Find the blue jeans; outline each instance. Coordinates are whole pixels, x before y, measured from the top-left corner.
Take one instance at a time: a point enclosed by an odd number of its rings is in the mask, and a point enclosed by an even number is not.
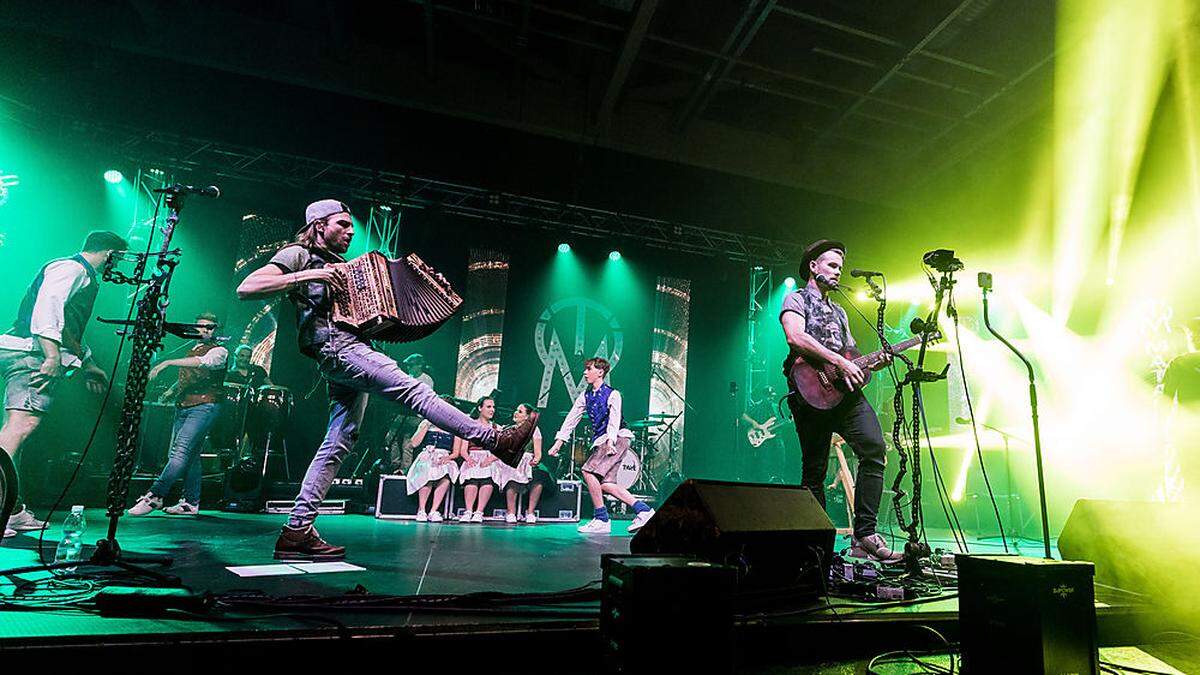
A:
[[[370,393],[405,405],[437,426],[482,447],[494,447],[497,432],[491,427],[471,418],[440,398],[430,386],[406,374],[394,360],[353,336],[335,329],[329,339],[320,348],[316,358],[320,372],[327,383],[330,407],[327,433],[308,468],[287,525],[299,529],[311,525],[317,516],[319,506],[337,474],[342,461],[350,451],[357,436]]]
[[[174,420],[172,442],[167,463],[158,478],[149,490],[154,496],[165,497],[178,479],[183,476],[183,500],[198,506],[200,500],[202,475],[200,451],[202,443],[219,412],[219,406],[213,402],[177,409]]]

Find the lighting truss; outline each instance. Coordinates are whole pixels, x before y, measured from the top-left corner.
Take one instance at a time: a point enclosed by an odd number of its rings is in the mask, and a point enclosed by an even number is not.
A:
[[[562,236],[601,238],[621,242],[636,242],[649,247],[766,265],[794,265],[801,258],[804,244],[514,194],[374,168],[131,127],[78,121],[63,126],[64,132],[77,140],[115,149],[134,165],[151,166],[176,174],[202,174],[207,179],[233,179],[296,188],[327,190],[376,204],[392,204],[403,209],[425,209],[502,224],[549,231]]]

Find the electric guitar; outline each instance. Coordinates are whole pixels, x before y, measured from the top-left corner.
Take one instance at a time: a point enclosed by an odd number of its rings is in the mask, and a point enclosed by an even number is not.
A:
[[[856,349],[851,348],[842,352],[842,356],[850,360],[869,375],[861,386],[852,387],[842,376],[838,368],[832,364],[826,363],[814,364],[801,357],[796,359],[790,369],[790,379],[794,389],[808,405],[816,409],[827,410],[832,409],[842,401],[846,394],[860,390],[870,379],[870,374],[883,368],[887,363],[887,355],[883,349],[862,356]],[[915,336],[891,346],[891,353],[898,353],[919,345],[925,336]],[[936,331],[928,337],[931,343],[942,338],[940,332]]]

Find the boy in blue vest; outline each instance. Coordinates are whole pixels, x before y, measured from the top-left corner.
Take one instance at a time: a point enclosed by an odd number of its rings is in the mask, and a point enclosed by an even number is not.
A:
[[[107,374],[92,361],[90,350],[83,341],[83,335],[91,316],[100,281],[100,273],[113,253],[128,248],[124,238],[110,231],[93,231],[87,235],[81,251],[74,256],[49,261],[41,268],[24,295],[11,328],[0,336],[0,375],[5,381],[4,405],[6,418],[0,432],[0,445],[15,461],[20,447],[37,428],[52,405],[58,384],[67,375],[77,370],[86,378],[86,386],[94,393],[101,393],[107,385]],[[5,538],[20,531],[37,531],[46,525],[19,503],[4,533]]]
[[[563,444],[570,439],[571,434],[586,410],[589,416],[592,429],[591,452],[581,468],[594,509],[593,519],[578,528],[579,532],[587,534],[610,534],[611,522],[602,496],[605,492],[632,507],[635,517],[627,529],[632,534],[644,526],[654,514],[654,510],[615,482],[622,460],[629,451],[633,435],[623,419],[621,394],[604,381],[611,367],[605,358],[592,358],[585,361],[584,376],[587,386],[575,401],[572,408],[555,436],[556,440],[548,452],[552,456],[557,456]]]

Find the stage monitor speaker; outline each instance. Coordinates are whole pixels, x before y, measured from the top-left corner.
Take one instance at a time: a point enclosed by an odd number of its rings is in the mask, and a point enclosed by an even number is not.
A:
[[[715,563],[731,565],[739,569],[739,589],[786,588],[818,594],[825,589],[832,554],[835,528],[823,509],[810,492],[802,487],[689,479],[680,484],[662,504],[654,516],[631,540],[630,551],[636,554],[660,554],[693,555]]]
[[[1200,564],[1200,531],[1186,513],[1183,503],[1095,500],[1083,499],[1076,502],[1060,534],[1058,547],[1064,559],[1094,562],[1097,582],[1150,596],[1158,601],[1188,612],[1194,612],[1195,571]]]
[[[15,466],[6,450],[0,447],[0,534],[4,531],[18,499],[19,481]]]

